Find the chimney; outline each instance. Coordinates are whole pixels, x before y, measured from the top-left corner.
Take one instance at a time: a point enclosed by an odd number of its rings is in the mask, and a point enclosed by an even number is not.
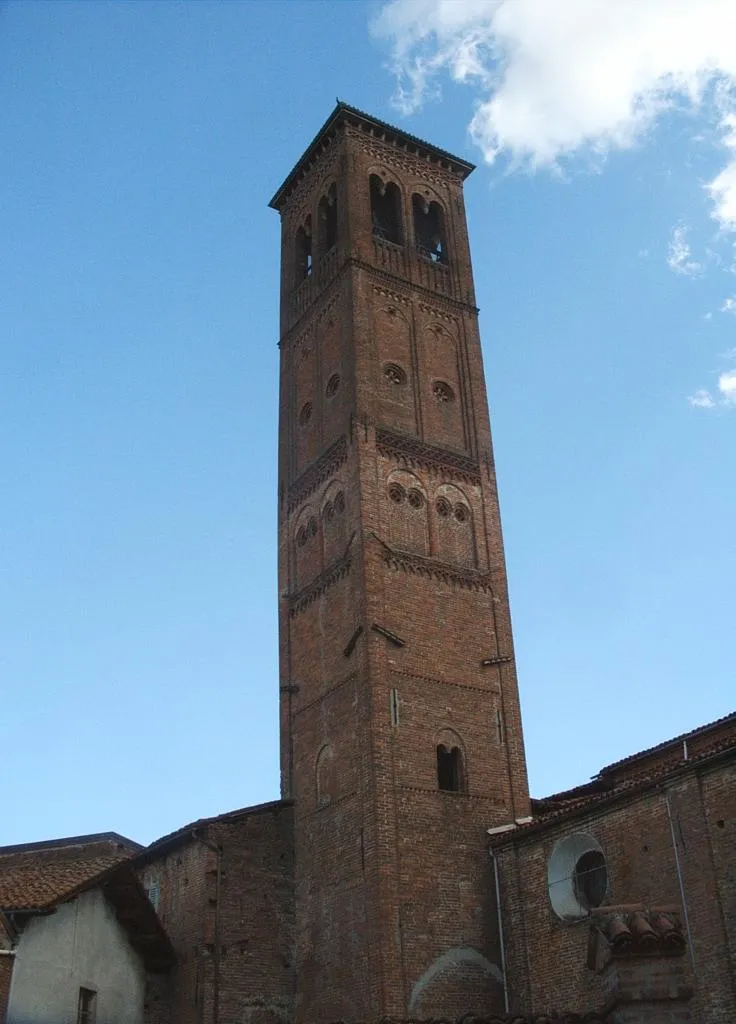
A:
[[[693,990],[686,980],[683,955],[687,948],[677,908],[628,905],[604,907],[594,911],[589,940],[588,967],[602,976],[605,995],[604,1018],[607,1024],[693,1024],[689,1006]]]

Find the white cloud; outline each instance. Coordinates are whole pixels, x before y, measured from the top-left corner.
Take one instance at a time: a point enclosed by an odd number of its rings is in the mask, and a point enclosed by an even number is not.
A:
[[[698,389],[694,395],[688,397],[688,401],[691,406],[698,408],[714,408],[716,404],[711,395],[706,389]]]
[[[688,402],[693,408],[712,409],[718,406],[725,407],[736,407],[736,369],[730,369],[719,373],[717,384],[717,392],[715,396],[706,389],[697,389],[694,395],[688,396]]]
[[[721,373],[718,380],[718,387],[722,400],[722,404],[731,405],[736,405],[736,369],[732,369]]]
[[[720,308],[720,312],[731,313],[736,315],[736,297],[727,297]]]
[[[698,276],[703,270],[702,264],[691,259],[692,254],[691,249],[686,237],[686,227],[680,224],[673,231],[668,250],[667,262],[670,269],[677,273],[688,276]]]
[[[724,144],[730,151],[732,159],[711,183],[707,184],[707,190],[714,204],[713,216],[723,229],[729,231],[736,231],[736,113],[730,112],[723,117],[721,123]]]
[[[718,122],[718,136],[732,156],[721,172],[705,186],[713,204],[713,216],[725,231],[736,231],[736,7],[734,0],[439,0],[388,0],[373,23],[374,34],[389,41],[398,82],[396,102],[404,114],[416,109],[426,97],[436,95],[439,75],[446,72],[453,80],[472,84],[478,91],[478,103],[468,128],[489,163],[504,155],[516,166],[555,167],[564,157],[578,153],[598,154],[635,145],[664,111],[677,107],[692,110],[706,105]]]

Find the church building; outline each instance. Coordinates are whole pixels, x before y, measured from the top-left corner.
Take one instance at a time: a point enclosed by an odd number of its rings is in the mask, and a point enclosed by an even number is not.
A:
[[[136,977],[144,989],[140,1024],[367,1024],[381,1020],[596,1021],[612,1024],[736,1023],[736,714],[602,769],[597,778],[565,793],[531,800],[528,787],[497,487],[463,191],[472,164],[339,102],[270,202],[281,222],[278,538],[281,799],[192,823],[140,851],[133,843],[103,878],[110,893],[126,892],[131,943],[147,928],[159,957],[141,954]],[[9,938],[0,950],[0,970],[11,962],[17,938],[36,918],[0,885]],[[142,912],[130,870],[158,915],[155,929]],[[28,847],[28,871],[43,870],[45,850]],[[31,1020],[8,1017],[7,1024],[53,1024],[41,1009]],[[100,837],[82,837],[75,848],[78,859]],[[13,1005],[13,973],[7,968],[9,1007]],[[95,1024],[114,1024],[99,1010]]]

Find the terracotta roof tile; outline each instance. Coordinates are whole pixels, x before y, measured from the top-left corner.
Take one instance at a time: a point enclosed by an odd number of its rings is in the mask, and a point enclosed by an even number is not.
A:
[[[9,852],[0,851],[0,910],[37,910],[52,904],[63,895],[114,865],[130,858],[134,851],[120,844],[107,841],[89,841],[74,845],[64,846],[41,844],[37,848],[31,847]]]
[[[736,733],[715,741],[686,759],[650,765],[648,770],[622,777],[612,784],[605,783],[600,786],[589,784],[533,802],[534,818],[530,821],[491,838],[492,844],[500,846],[513,841],[518,836],[536,832],[550,824],[564,819],[584,810],[588,810],[660,783],[674,773],[693,768],[718,755],[731,751],[736,755]]]
[[[720,731],[731,725],[736,726],[736,712],[733,712],[718,719],[655,745],[627,756],[602,768],[599,773],[600,776],[619,771],[638,760],[643,760],[666,750],[670,746],[674,747],[712,731]]]

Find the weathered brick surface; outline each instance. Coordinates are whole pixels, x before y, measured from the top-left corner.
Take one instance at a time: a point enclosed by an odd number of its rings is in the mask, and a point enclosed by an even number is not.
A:
[[[13,957],[6,955],[0,955],[0,1024],[4,1024],[5,1021],[13,967]]]
[[[459,167],[418,157],[401,140],[395,145],[347,122],[340,128],[283,205],[279,546],[283,794],[295,798],[297,1020],[356,1020],[387,1014],[458,1014],[497,1008],[501,995],[484,837],[487,826],[528,814],[528,798],[491,441]],[[449,263],[439,267],[417,253],[411,210],[414,193],[442,206]],[[379,241],[373,236],[369,188],[372,173],[396,184],[402,196],[401,247]],[[467,787],[461,795],[438,792],[436,750],[441,739],[462,749]],[[319,203],[334,181],[338,195],[338,242],[330,254],[319,252]],[[313,274],[299,281],[294,247],[297,232],[312,221]],[[330,460],[341,444],[345,455]]]
[[[732,757],[678,772],[658,787],[584,813],[507,844],[497,851],[501,872],[503,916],[507,940],[512,1007],[535,1012],[548,1012],[560,1007],[562,994],[566,1008],[575,1011],[603,1006],[604,996],[601,980],[586,969],[587,923],[565,923],[556,916],[548,899],[547,864],[555,842],[577,831],[596,837],[605,854],[610,882],[605,903],[683,906],[682,891],[693,948],[684,961],[685,981],[693,986],[692,1018],[702,1024],[732,1024],[736,1019],[736,990],[733,951],[734,870],[733,831],[736,814],[736,769]]]
[[[172,843],[163,842],[160,856],[154,848],[141,857],[140,874],[145,885],[157,880],[160,887],[159,914],[177,953],[178,965],[171,979],[150,979],[147,1003],[147,1024],[215,1024],[217,1006],[219,1024],[277,1024],[291,1019],[293,998],[293,886],[292,807],[287,804],[275,804],[227,815],[197,827],[197,839],[188,831]]]

